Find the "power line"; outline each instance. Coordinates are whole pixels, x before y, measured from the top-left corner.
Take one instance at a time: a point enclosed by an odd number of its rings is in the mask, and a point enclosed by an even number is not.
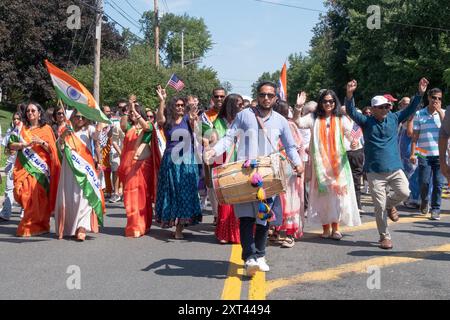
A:
[[[81,57],[83,54],[85,49],[86,41],[89,35],[93,24],[96,20],[95,18],[94,18],[90,25],[85,37],[83,44],[82,50],[81,51],[78,57],[75,67],[75,69],[77,68]]]
[[[123,29],[128,29],[128,30],[130,29],[123,26],[123,25],[118,22],[108,14],[105,12],[103,12],[103,15],[107,17],[111,20],[116,24],[120,26]],[[82,0],[76,0],[80,3],[97,13],[97,8],[87,3]],[[137,38],[142,41],[144,41],[144,39],[136,34],[130,31],[129,32],[131,33]]]
[[[396,22],[392,22],[387,19],[384,19],[384,22],[388,24],[395,24],[408,27],[426,29],[445,32],[450,32],[450,29],[448,29],[433,27],[424,26],[411,24]],[[281,6],[293,8],[310,11],[322,13],[327,13],[326,11],[315,9],[303,7],[292,5],[281,3],[263,0],[252,0],[254,1],[264,3]]]
[[[138,17],[142,17],[143,14],[139,12],[138,11],[128,0],[126,0],[127,4],[140,16]]]
[[[129,22],[134,26],[139,29],[141,27],[135,23],[135,21],[130,19],[120,11],[123,9],[120,8],[120,10],[117,7],[116,9],[116,5],[114,5],[110,2],[108,0],[107,4],[109,4],[111,8],[112,8],[118,13],[125,19]]]
[[[450,32],[450,29],[439,28],[433,27],[424,26],[409,24],[402,23],[389,21],[390,20],[385,19],[384,22],[390,24],[395,24],[410,27],[426,29],[440,31],[446,32]]]
[[[258,2],[265,3],[275,5],[282,6],[299,9],[309,11],[323,13],[327,13],[326,11],[315,9],[304,7],[292,5],[269,1],[261,0],[253,0]]]
[[[138,23],[139,23],[139,21],[133,17],[118,4],[117,3],[115,0],[110,0],[108,1],[112,1],[116,7],[132,20]]]

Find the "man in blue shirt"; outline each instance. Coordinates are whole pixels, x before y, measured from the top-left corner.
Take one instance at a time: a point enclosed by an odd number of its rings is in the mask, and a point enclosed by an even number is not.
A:
[[[414,133],[412,138],[411,153],[410,157],[412,164],[418,162],[418,169],[421,203],[420,210],[423,215],[428,214],[429,195],[430,183],[432,183],[431,210],[431,220],[440,220],[440,213],[442,190],[444,183],[444,178],[441,173],[439,161],[439,149],[438,144],[440,127],[445,115],[441,107],[442,97],[442,90],[438,88],[434,88],[428,92],[429,105],[426,107],[416,112],[414,120]],[[421,156],[417,159],[415,152]]]
[[[371,118],[359,113],[354,104],[353,94],[357,87],[357,83],[354,79],[347,84],[347,92],[345,102],[347,113],[363,130],[365,144],[364,148],[365,160],[364,168],[371,188],[378,231],[380,235],[380,249],[393,249],[391,236],[388,230],[387,215],[393,222],[398,221],[398,214],[395,206],[407,198],[410,192],[408,180],[403,171],[403,167],[399,153],[397,133],[399,123],[405,120],[415,112],[420,103],[429,83],[426,79],[422,78],[419,83],[418,92],[408,107],[396,113],[390,112],[391,104],[384,96],[376,96],[371,100],[372,112]],[[389,185],[391,192],[387,195],[386,189]]]

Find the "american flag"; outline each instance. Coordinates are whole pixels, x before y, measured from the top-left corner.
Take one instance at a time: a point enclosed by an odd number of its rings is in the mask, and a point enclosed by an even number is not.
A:
[[[177,74],[172,74],[171,78],[169,80],[167,85],[168,85],[174,88],[175,90],[180,91],[184,88],[185,85],[184,85],[183,81],[180,80],[176,75]]]
[[[351,132],[352,139],[357,140],[358,140],[362,137],[363,133],[360,127],[354,121],[353,126]]]

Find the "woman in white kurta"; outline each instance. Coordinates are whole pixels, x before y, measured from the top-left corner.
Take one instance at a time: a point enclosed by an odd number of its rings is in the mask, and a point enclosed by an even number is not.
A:
[[[361,224],[352,177],[351,170],[343,143],[343,139],[349,139],[353,143],[351,133],[352,128],[348,126],[348,122],[343,121],[339,113],[340,103],[335,93],[331,90],[325,90],[319,97],[318,106],[315,112],[303,117],[298,117],[305,99],[299,98],[294,117],[298,126],[303,129],[311,128],[311,136],[310,153],[312,164],[308,217],[313,222],[320,222],[323,227],[322,237],[339,240],[343,237],[339,230],[339,225],[356,226]]]
[[[61,161],[61,173],[58,188],[57,200],[55,210],[55,228],[57,236],[60,240],[63,236],[74,236],[80,241],[85,240],[86,232],[98,232],[98,220],[101,221],[104,208],[104,199],[99,178],[98,173],[95,169],[95,164],[93,156],[95,147],[94,145],[98,135],[94,126],[88,124],[88,120],[75,110],[70,118],[70,121],[73,127],[73,131],[67,128],[61,135],[57,143],[62,154]],[[70,148],[76,148],[76,155],[81,161],[72,158],[70,164],[65,154],[65,148],[66,142]],[[82,175],[82,171],[76,171],[87,167],[91,168],[87,171],[92,175],[89,179]],[[82,166],[77,166],[77,162],[83,162]]]

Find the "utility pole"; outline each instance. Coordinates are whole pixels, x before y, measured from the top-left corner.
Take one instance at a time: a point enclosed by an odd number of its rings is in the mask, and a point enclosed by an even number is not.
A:
[[[158,4],[158,0],[154,0],[154,10],[155,30],[155,63],[156,67],[159,67],[159,22]]]
[[[99,97],[100,93],[100,67],[101,59],[100,61],[101,51],[101,29],[102,25],[103,5],[103,0],[98,0],[97,3],[96,27],[95,36],[94,64],[94,83],[93,90],[94,98],[99,105],[100,103]]]
[[[182,29],[181,34],[181,68],[184,68],[184,32]]]

